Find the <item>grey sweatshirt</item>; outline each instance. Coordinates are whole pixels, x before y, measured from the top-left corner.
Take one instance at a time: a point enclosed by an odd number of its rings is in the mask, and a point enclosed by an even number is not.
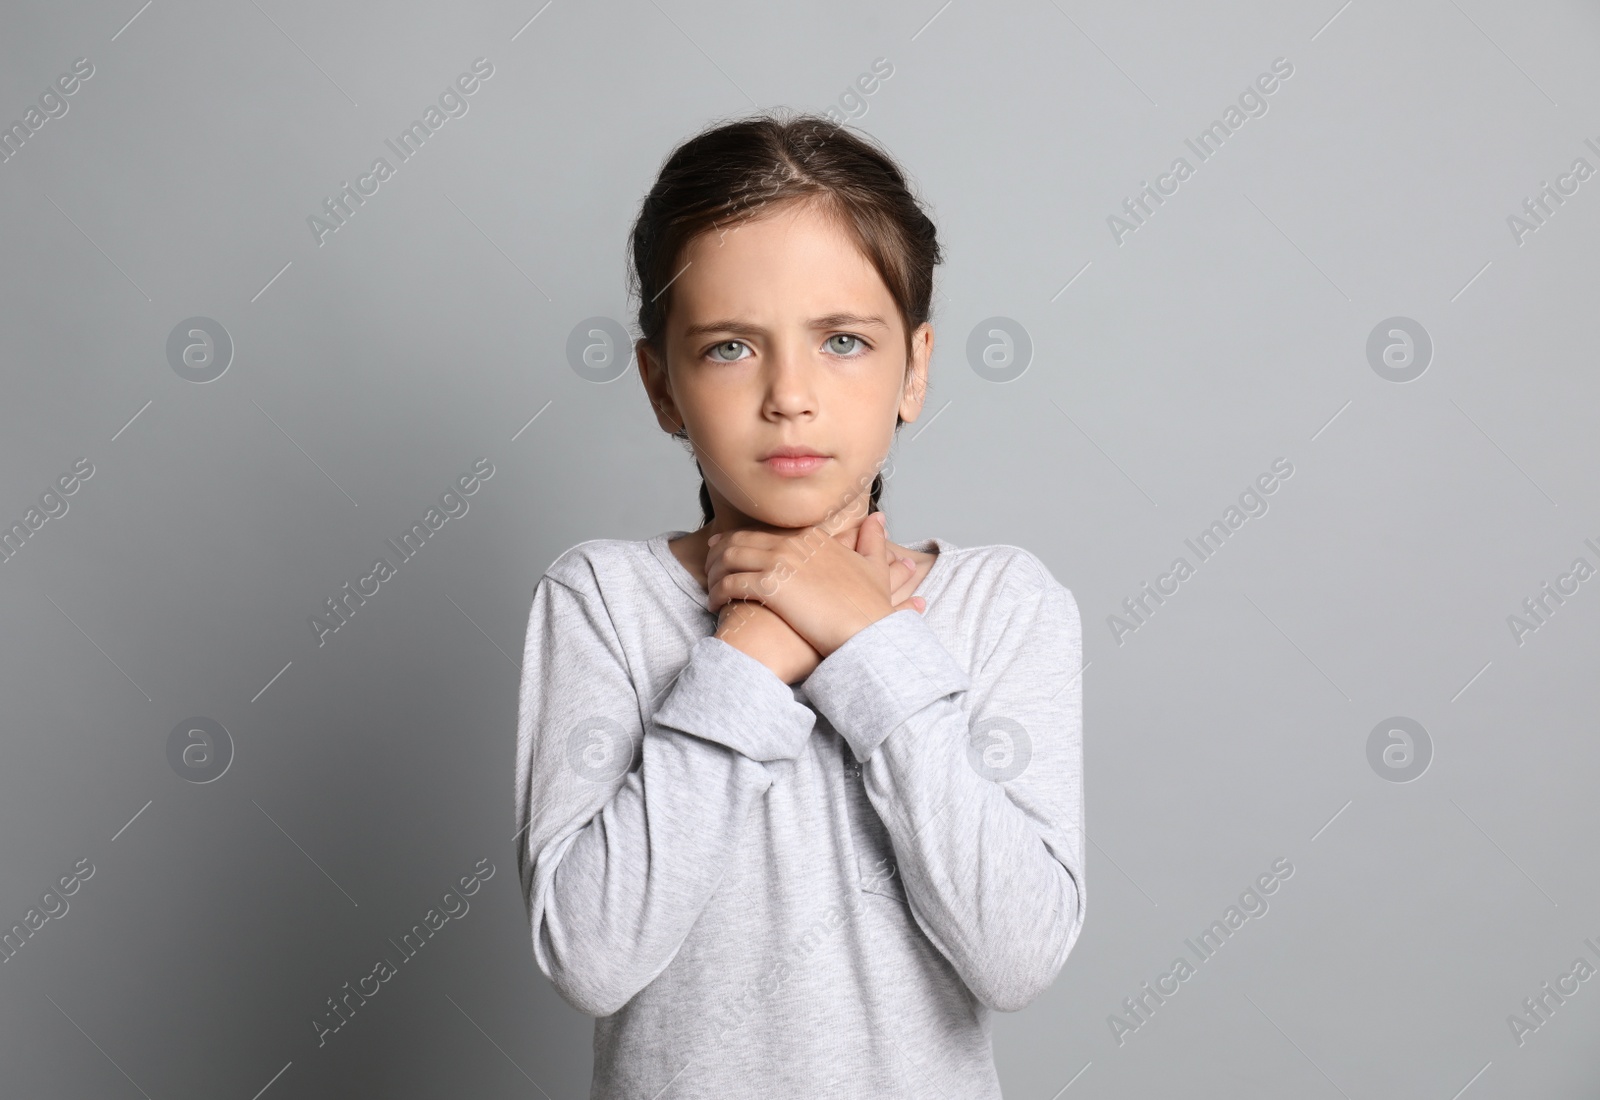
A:
[[[719,638],[704,590],[669,550],[670,531],[648,540],[594,540],[565,551],[538,582],[533,598],[520,688],[516,774],[517,854],[536,963],[569,1005],[596,1018],[591,1099],[1001,1097],[990,1041],[990,1010],[1019,1011],[1052,983],[1081,932],[1085,910],[1079,611],[1072,596],[1030,552],[1006,545],[962,549],[936,538],[912,546],[938,555],[918,589],[927,612],[899,611],[858,632],[795,687]]]

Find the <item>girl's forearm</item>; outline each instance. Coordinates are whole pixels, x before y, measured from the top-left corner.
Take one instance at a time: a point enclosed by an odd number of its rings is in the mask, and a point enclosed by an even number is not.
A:
[[[749,825],[753,806],[773,782],[768,764],[798,756],[813,730],[816,716],[765,668],[717,639],[699,640],[673,687],[644,727],[641,766],[605,783],[572,765],[568,734],[596,704],[594,697],[578,700],[576,684],[539,693],[544,705],[531,700],[524,714],[530,755],[538,745],[544,764],[528,768],[535,787],[525,794],[529,826],[521,840],[521,865],[537,963],[569,1003],[591,1016],[610,1016],[668,966],[714,892]]]
[[[1076,680],[1078,628],[1075,606],[1059,587],[1036,602],[1038,611],[1015,613],[991,660],[1006,671],[975,701],[969,679],[924,622],[914,615],[897,614],[872,626],[825,661],[808,683],[808,694],[862,761],[866,793],[890,835],[900,875],[917,923],[985,1005],[1008,1012],[1022,1008],[1052,982],[1081,931],[1084,916],[1080,693]],[[974,736],[974,720],[998,715],[1026,732],[1020,769],[990,769]]]
[[[751,808],[772,783],[766,765],[722,746],[669,729],[652,729],[644,736],[642,765],[588,823],[535,858],[532,864],[534,952],[539,965],[568,1002],[590,1016],[612,1015],[667,967],[715,891],[748,825]]]

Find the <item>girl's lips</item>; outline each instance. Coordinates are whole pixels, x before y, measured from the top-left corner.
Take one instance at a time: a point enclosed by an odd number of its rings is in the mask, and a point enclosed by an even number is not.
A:
[[[763,460],[763,464],[772,472],[782,477],[800,477],[809,474],[829,460],[827,456],[815,455],[791,456],[775,455]]]

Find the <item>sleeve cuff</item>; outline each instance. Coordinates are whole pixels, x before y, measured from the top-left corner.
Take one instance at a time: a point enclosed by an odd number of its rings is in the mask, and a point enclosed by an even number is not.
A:
[[[697,640],[670,694],[654,714],[654,724],[724,745],[750,758],[764,762],[797,757],[814,729],[815,713],[795,698],[793,690],[761,663],[717,637],[709,636]]]
[[[920,710],[942,697],[970,689],[970,680],[918,612],[907,610],[888,615],[862,630],[822,661],[805,682],[805,694],[849,744],[858,762],[867,762],[887,735]]]

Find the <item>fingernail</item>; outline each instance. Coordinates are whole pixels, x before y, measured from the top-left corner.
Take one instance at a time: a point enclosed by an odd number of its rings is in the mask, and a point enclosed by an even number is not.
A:
[[[915,570],[915,562],[911,559],[903,557],[898,560],[909,568]]]
[[[916,604],[919,611],[925,611],[927,604],[925,599],[921,597],[913,597],[913,603]]]
[[[722,537],[721,533],[711,534],[708,540],[708,546],[713,545]]]

